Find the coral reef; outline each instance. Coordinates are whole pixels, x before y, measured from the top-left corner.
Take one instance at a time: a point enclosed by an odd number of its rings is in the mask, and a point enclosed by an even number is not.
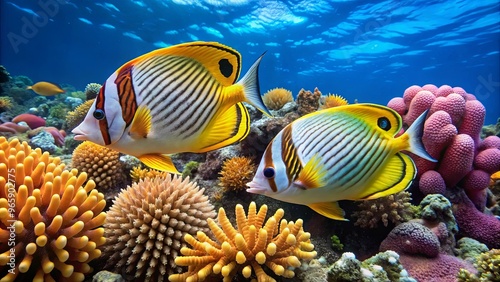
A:
[[[98,93],[99,93],[101,86],[102,88],[101,84],[95,83],[88,83],[84,90],[85,94],[86,100],[92,100],[96,98]]]
[[[118,186],[124,183],[126,176],[123,171],[121,162],[119,160],[120,153],[110,149],[88,141],[85,141],[76,147],[73,153],[72,160],[72,167],[76,168],[80,171],[84,171],[88,174],[89,178],[95,181],[98,188],[102,190],[113,188]]]
[[[362,201],[358,206],[359,210],[354,212],[351,216],[359,218],[355,221],[355,225],[365,228],[376,228],[381,221],[386,228],[390,222],[397,225],[403,222],[405,222],[413,218],[415,214],[416,207],[412,206],[410,202],[411,200],[411,193],[404,191],[392,195],[373,200]]]
[[[387,105],[402,115],[405,124],[410,125],[424,110],[429,110],[428,117],[424,125],[423,140],[426,150],[439,162],[433,163],[413,155],[418,171],[417,179],[418,186],[424,194],[437,193],[446,195],[454,205],[459,205],[456,209],[465,211],[455,214],[462,235],[474,238],[486,244],[491,247],[500,246],[500,236],[483,235],[473,228],[481,228],[476,222],[469,222],[473,218],[469,215],[473,213],[486,220],[484,224],[493,224],[485,228],[491,230],[489,234],[500,234],[500,225],[495,223],[495,218],[482,213],[486,207],[487,187],[492,173],[500,170],[500,138],[496,136],[490,136],[481,141],[480,134],[485,115],[485,108],[475,97],[459,87],[426,85],[422,87],[413,85],[405,90],[403,97],[393,98]],[[462,189],[466,191],[467,197],[453,196]],[[478,212],[468,210],[468,204],[469,198]]]
[[[188,161],[190,162],[186,163],[183,169],[182,173],[182,177],[184,178],[188,177],[193,178],[194,174],[198,171],[198,166],[199,168],[200,163],[196,161]]]
[[[185,236],[208,231],[207,220],[215,217],[214,208],[203,193],[205,189],[201,189],[187,178],[183,180],[176,175],[172,176],[168,175],[164,178],[158,177],[145,179],[133,184],[122,191],[116,198],[107,215],[105,225],[105,234],[107,241],[104,250],[104,256],[108,257],[107,266],[132,275],[138,281],[166,281],[169,274],[181,272],[181,268],[174,263],[174,260],[185,243],[181,240]]]
[[[298,105],[297,113],[301,116],[311,113],[319,109],[319,101],[321,97],[322,93],[317,89],[319,88],[315,88],[313,94],[311,91],[302,89],[299,92],[296,99],[297,107]]]
[[[59,158],[54,158],[39,149],[32,150],[26,142],[20,143],[18,139],[7,142],[5,138],[0,137],[0,215],[0,276],[3,281],[83,281],[86,273],[92,271],[89,262],[100,256],[101,252],[98,247],[105,243],[104,230],[101,226],[104,222],[106,215],[102,210],[105,206],[104,195],[98,192],[93,181],[87,181],[87,173],[80,173],[75,169],[69,171],[65,169]]]
[[[187,235],[183,238],[192,248],[186,247],[181,249],[182,256],[177,257],[175,261],[177,265],[189,267],[187,272],[180,274],[174,274],[169,277],[169,281],[202,281],[212,274],[220,275],[224,277],[223,281],[230,281],[239,271],[247,279],[253,276],[260,282],[265,281],[275,281],[265,271],[264,265],[277,275],[290,278],[295,276],[293,269],[301,265],[301,260],[309,260],[315,257],[314,245],[310,243],[310,234],[303,231],[301,218],[295,222],[288,222],[283,218],[284,212],[281,208],[263,224],[267,213],[267,206],[263,204],[257,212],[256,204],[252,202],[249,207],[247,216],[242,206],[238,204],[236,208],[236,215],[237,229],[235,229],[227,217],[224,209],[220,207],[218,215],[218,225],[213,219],[208,219],[208,224],[216,240],[212,240],[205,232],[198,232],[195,239],[192,235]]]
[[[396,252],[390,251],[384,251],[362,262],[358,261],[353,253],[349,252],[343,253],[341,258],[334,263],[330,268],[328,272],[328,281],[331,282],[345,281],[368,282],[380,281],[407,282],[416,282],[416,280],[408,276],[408,274],[400,262],[400,257]]]
[[[7,122],[0,124],[0,133],[3,132],[8,132],[14,134],[18,134],[26,132],[30,129],[28,126],[23,125],[11,122]]]
[[[489,136],[496,136],[500,137],[500,118],[498,118],[496,124],[492,124],[483,126],[481,132],[481,138],[485,138]]]
[[[84,119],[88,112],[94,101],[95,100],[87,100],[87,101],[80,105],[76,107],[74,111],[67,112],[66,119],[64,126],[65,129],[71,130],[78,126]]]
[[[339,95],[334,94],[330,94],[326,96],[322,96],[320,102],[320,109],[323,109],[335,107],[345,105],[349,104],[348,103],[348,101],[343,97]]]
[[[31,129],[35,129],[46,125],[46,120],[41,117],[31,114],[22,114],[17,116],[12,119],[12,122],[17,123],[22,122],[26,122],[26,123]]]
[[[278,110],[282,108],[286,103],[291,102],[293,101],[293,97],[292,92],[286,89],[282,88],[275,88],[266,92],[262,98],[264,103],[268,109],[273,110]]]
[[[228,191],[246,190],[246,183],[251,181],[255,173],[256,167],[252,159],[245,157],[234,157],[223,162],[221,173],[220,174],[219,181],[220,181],[219,185]]]
[[[167,177],[168,173],[164,171],[160,171],[149,168],[142,168],[142,164],[137,166],[133,167],[130,173],[131,178],[133,183],[134,182],[140,182],[138,181],[143,180],[146,178],[163,177]]]
[[[481,282],[500,281],[500,249],[493,249],[478,255],[478,256],[474,265],[478,271],[478,273],[474,274],[465,269],[461,269],[458,278],[458,282]]]

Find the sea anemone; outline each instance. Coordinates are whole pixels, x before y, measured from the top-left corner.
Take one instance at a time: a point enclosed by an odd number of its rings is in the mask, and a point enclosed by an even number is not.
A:
[[[2,281],[83,281],[86,273],[91,272],[90,261],[100,256],[101,252],[98,247],[105,243],[104,230],[101,226],[104,222],[106,215],[103,211],[105,206],[104,195],[95,190],[95,183],[91,180],[87,181],[87,173],[80,173],[75,169],[67,171],[59,158],[50,157],[49,152],[42,153],[39,148],[32,150],[28,144],[15,139],[9,142],[0,136],[0,188],[0,224],[0,276]]]
[[[86,141],[75,147],[77,148],[73,151],[72,162],[72,167],[87,173],[90,179],[94,180],[96,183],[98,188],[103,190],[116,187],[124,183],[126,176],[123,171],[122,165],[119,159],[120,153],[111,149],[96,144],[88,141]]]
[[[12,108],[13,104],[13,103],[10,97],[9,97],[3,96],[5,97],[0,97],[0,112],[5,111],[6,111]]]
[[[286,103],[291,102],[293,101],[293,97],[292,92],[286,89],[282,88],[275,88],[266,92],[263,97],[263,101],[267,108],[271,109],[272,110],[278,110],[282,108]]]
[[[220,184],[226,191],[233,190],[244,190],[246,183],[250,182],[255,172],[256,166],[250,158],[244,157],[234,157],[227,160],[223,163],[219,178]]]
[[[94,101],[95,100],[90,100],[86,101],[82,104],[76,107],[74,111],[71,111],[67,113],[66,117],[65,128],[71,130],[75,128],[83,121]]]
[[[166,281],[169,275],[183,270],[173,262],[180,250],[186,245],[182,239],[185,235],[208,230],[207,220],[215,217],[214,207],[210,203],[204,194],[204,189],[200,189],[194,182],[190,182],[188,177],[183,180],[176,175],[172,176],[170,174],[164,177],[147,178],[129,186],[118,195],[108,213],[105,225],[105,234],[107,241],[104,251],[104,256],[109,257],[107,265],[119,271],[123,271],[134,275],[137,281]]]
[[[230,281],[240,271],[247,280],[254,275],[259,282],[275,280],[265,273],[265,269],[271,270],[274,274],[287,278],[295,277],[294,268],[301,266],[301,260],[311,260],[318,254],[314,250],[314,246],[310,241],[310,234],[302,229],[303,222],[300,218],[295,223],[282,219],[284,213],[283,209],[279,209],[264,223],[267,212],[267,206],[263,204],[257,212],[256,204],[252,202],[249,206],[248,215],[246,215],[242,205],[238,204],[235,208],[237,229],[232,225],[223,208],[219,208],[218,223],[210,218],[208,224],[216,240],[212,240],[210,236],[201,231],[197,232],[196,238],[189,234],[185,235],[184,239],[192,247],[185,247],[181,249],[182,256],[175,258],[175,264],[182,266],[188,266],[188,271],[181,274],[174,274],[169,277],[169,281],[204,281],[210,274],[222,274],[224,281]]]
[[[321,104],[320,108],[323,109],[340,106],[345,105],[349,104],[348,103],[347,99],[339,95],[335,94],[330,94],[321,98],[323,98],[322,106]]]

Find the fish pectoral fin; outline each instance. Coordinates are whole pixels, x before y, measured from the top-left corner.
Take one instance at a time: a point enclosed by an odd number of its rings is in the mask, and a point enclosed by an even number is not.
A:
[[[297,185],[309,189],[317,188],[325,186],[326,184],[325,180],[327,172],[324,166],[321,162],[321,158],[316,153],[307,163],[304,167],[300,172],[297,178],[294,182]]]
[[[416,167],[412,159],[408,155],[400,153],[396,153],[389,161],[384,170],[380,172],[380,173],[371,186],[366,192],[364,197],[361,199],[366,200],[376,199],[397,193],[402,191],[409,187],[416,175]]]
[[[308,206],[316,212],[326,217],[336,220],[348,221],[349,220],[344,217],[345,213],[343,209],[339,206],[338,202],[323,202],[319,203],[309,204]]]
[[[180,174],[174,165],[170,157],[166,155],[158,154],[147,154],[139,157],[138,156],[139,160],[149,167],[157,170],[164,171],[175,174]]]
[[[150,110],[145,106],[139,106],[136,111],[134,117],[130,126],[129,134],[132,138],[137,139],[142,138],[146,138],[151,129],[152,123]]]
[[[250,122],[248,110],[246,108],[242,103],[237,103],[212,121],[204,132],[200,136],[200,149],[193,152],[202,153],[218,149],[240,141],[248,135],[250,127]]]

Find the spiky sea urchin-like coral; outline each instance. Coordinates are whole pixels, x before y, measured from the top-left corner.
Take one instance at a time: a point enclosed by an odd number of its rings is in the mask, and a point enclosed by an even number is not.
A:
[[[204,189],[200,189],[194,182],[190,182],[189,178],[183,179],[176,175],[172,176],[168,174],[165,178],[158,177],[145,179],[133,184],[118,195],[108,213],[105,225],[105,234],[107,241],[104,251],[104,255],[109,258],[107,266],[114,266],[116,271],[122,271],[134,275],[137,281],[166,281],[169,274],[181,272],[181,268],[175,264],[174,260],[182,247],[186,245],[181,238],[187,234],[195,234],[199,231],[208,231],[207,220],[215,217],[214,208],[204,193]]]
[[[119,159],[120,153],[113,150],[88,141],[86,141],[75,147],[77,148],[73,151],[72,162],[72,167],[87,173],[90,179],[95,181],[99,189],[107,189],[115,187],[123,183],[126,177],[123,171],[122,165]]]
[[[164,171],[160,171],[148,168],[143,168],[139,165],[132,168],[130,175],[133,183],[134,182],[138,182],[142,179],[145,179],[146,177],[153,178],[158,176],[159,177],[166,177],[168,173]]]
[[[216,240],[212,240],[208,235],[201,231],[197,233],[196,238],[189,234],[184,237],[185,241],[192,247],[186,247],[181,249],[182,256],[177,257],[175,261],[177,265],[190,267],[186,273],[170,275],[169,280],[173,282],[180,281],[202,281],[211,274],[222,274],[224,282],[230,281],[240,270],[244,277],[248,279],[252,276],[252,271],[259,282],[275,280],[264,272],[264,265],[277,275],[287,278],[295,277],[294,268],[301,266],[301,260],[311,260],[318,254],[314,250],[314,246],[310,241],[310,233],[303,231],[303,220],[299,219],[294,223],[281,218],[285,215],[283,209],[279,209],[264,223],[267,212],[267,205],[262,205],[257,213],[256,203],[252,202],[249,206],[248,215],[246,215],[242,205],[237,204],[236,209],[236,215],[237,229],[235,229],[227,217],[224,209],[220,207],[218,215],[218,225],[213,219],[208,219],[208,224]]]
[[[96,98],[102,86],[101,84],[95,83],[88,83],[86,87],[84,92],[87,100],[91,100]]]
[[[246,157],[233,157],[233,158],[226,160],[223,164],[219,179],[220,183],[219,185],[223,187],[226,191],[231,190],[244,190],[246,183],[251,181],[256,169],[255,165],[251,159]]]
[[[397,224],[408,221],[413,218],[416,208],[410,204],[411,194],[405,191],[399,193],[373,200],[362,201],[358,206],[359,210],[353,213],[353,216],[358,218],[355,224],[364,228],[376,228],[381,220],[386,228],[389,222],[389,221],[397,225]]]
[[[91,180],[87,181],[86,173],[80,173],[75,169],[67,171],[59,158],[50,157],[47,152],[43,153],[39,148],[32,150],[26,142],[21,143],[17,138],[7,143],[6,138],[0,137],[0,276],[2,281],[84,281],[84,274],[91,272],[90,261],[100,256],[101,252],[98,247],[105,243],[104,230],[101,226],[104,222],[106,215],[103,211],[105,204],[104,195],[94,189],[95,183]]]
[[[75,110],[67,113],[64,128],[67,129],[71,130],[75,128],[83,121],[94,101],[95,100],[88,100],[75,108]]]
[[[267,107],[272,110],[278,110],[282,108],[286,103],[291,102],[293,101],[293,97],[292,92],[286,89],[282,88],[275,88],[266,92],[263,97],[263,101],[266,106]]]
[[[320,108],[320,109],[324,109],[334,107],[345,105],[349,104],[348,103],[348,101],[343,97],[339,95],[335,94],[330,94],[321,98],[322,102]]]

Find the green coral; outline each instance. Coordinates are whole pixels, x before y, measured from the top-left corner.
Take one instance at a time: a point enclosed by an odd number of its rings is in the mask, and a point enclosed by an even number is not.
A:
[[[344,246],[340,241],[339,237],[336,235],[332,235],[330,239],[331,239],[331,245],[332,249],[339,251],[342,251],[344,247]]]
[[[54,118],[61,119],[65,119],[68,111],[68,109],[65,104],[59,103],[58,104],[51,106],[49,110],[49,116]]]
[[[500,249],[494,249],[483,253],[478,256],[476,262],[474,265],[478,271],[478,274],[473,274],[468,271],[464,269],[461,269],[457,277],[457,281],[462,282],[481,282],[500,281]]]
[[[474,239],[466,237],[464,237],[457,241],[457,249],[456,247],[457,256],[473,264],[475,263],[477,258],[481,253],[488,252],[488,247],[484,244]]]
[[[70,92],[69,96],[74,98],[78,98],[82,100],[83,101],[87,100],[86,99],[86,95],[85,92],[81,91],[72,91],[74,92]]]
[[[458,226],[452,211],[452,206],[450,202],[447,198],[442,195],[438,194],[430,194],[425,197],[421,202],[419,206],[421,210],[421,218],[430,221],[437,222],[441,222],[446,223],[447,229],[450,233],[455,234],[458,232]]]
[[[182,173],[182,177],[183,179],[189,176],[191,178],[193,178],[193,174],[197,172],[199,166],[199,162],[194,161],[190,161],[185,165],[183,170]]]

